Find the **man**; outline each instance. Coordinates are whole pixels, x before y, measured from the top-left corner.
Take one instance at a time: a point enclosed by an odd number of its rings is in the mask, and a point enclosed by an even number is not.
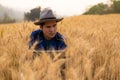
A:
[[[30,36],[29,47],[30,48],[32,47],[35,42],[37,42],[37,45],[36,43],[34,50],[35,48],[35,51],[53,51],[53,50],[58,51],[63,51],[65,50],[67,46],[65,42],[65,40],[63,36],[62,34],[61,36],[61,34],[57,32],[57,22],[61,22],[60,21],[64,19],[62,18],[56,18],[51,9],[43,9],[45,10],[41,11],[40,16],[40,20],[37,22],[35,22],[35,25],[39,25],[40,27],[41,28],[37,30],[32,32]],[[61,67],[62,67],[61,69],[61,73],[63,80],[65,76],[64,72],[65,66],[65,65],[64,63]],[[51,54],[49,55],[52,57],[53,61],[55,61],[58,59]],[[37,52],[34,53],[36,54],[33,54],[33,59],[37,54],[38,56],[39,54],[39,52],[38,53],[38,55],[37,53]],[[63,58],[65,58],[65,56],[63,53]],[[58,54],[58,58],[60,56],[62,56]]]
[[[58,51],[65,50],[65,49],[67,46],[65,42],[65,40],[63,36],[62,34],[61,36],[61,34],[57,32],[57,22],[61,22],[60,21],[64,19],[62,18],[56,18],[56,17],[51,9],[43,9],[45,10],[41,11],[40,15],[40,19],[39,21],[34,23],[35,25],[39,25],[40,27],[41,28],[37,30],[32,32],[30,36],[29,47],[29,49],[32,47],[35,42],[37,42],[37,43],[34,48],[36,51],[51,51],[53,50]]]

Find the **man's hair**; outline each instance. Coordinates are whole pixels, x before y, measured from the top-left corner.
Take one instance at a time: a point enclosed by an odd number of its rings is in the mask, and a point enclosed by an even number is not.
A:
[[[42,26],[46,23],[41,23],[40,26],[44,27]]]
[[[45,23],[40,23],[40,26],[42,26],[46,23],[44,22]],[[57,21],[56,20],[56,22],[57,22]]]

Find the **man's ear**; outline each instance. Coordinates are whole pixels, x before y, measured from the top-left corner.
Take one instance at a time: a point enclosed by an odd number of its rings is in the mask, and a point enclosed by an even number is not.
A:
[[[43,26],[40,25],[40,29],[43,29]]]

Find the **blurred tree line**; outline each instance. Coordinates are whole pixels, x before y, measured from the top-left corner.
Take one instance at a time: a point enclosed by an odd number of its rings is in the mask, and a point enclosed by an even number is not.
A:
[[[89,14],[103,14],[116,13],[120,13],[120,0],[111,0],[111,4],[107,4],[101,3],[98,4],[93,6],[90,8],[84,13],[82,14],[86,14],[84,15]]]
[[[34,8],[29,11],[31,12],[28,12],[24,13],[24,20],[30,21],[34,21],[38,19],[39,19],[41,10],[41,7],[36,7],[38,8]],[[0,24],[10,23],[14,23],[18,21],[17,20],[11,17],[10,17],[8,12],[4,12],[1,18],[0,19]],[[0,13],[0,15],[1,15],[1,14]]]
[[[0,20],[0,24],[4,24],[3,23],[5,24],[8,23],[12,23],[16,22],[16,20],[11,18],[7,13],[4,13],[4,17],[1,19]]]
[[[39,19],[41,10],[41,7],[36,7],[38,8],[34,8],[29,11],[31,12],[28,12],[24,13],[24,20],[30,21],[34,21],[38,19]]]

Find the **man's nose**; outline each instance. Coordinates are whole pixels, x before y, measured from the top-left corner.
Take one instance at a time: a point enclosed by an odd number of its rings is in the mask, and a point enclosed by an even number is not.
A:
[[[54,27],[52,27],[51,26],[50,31],[54,31]]]

